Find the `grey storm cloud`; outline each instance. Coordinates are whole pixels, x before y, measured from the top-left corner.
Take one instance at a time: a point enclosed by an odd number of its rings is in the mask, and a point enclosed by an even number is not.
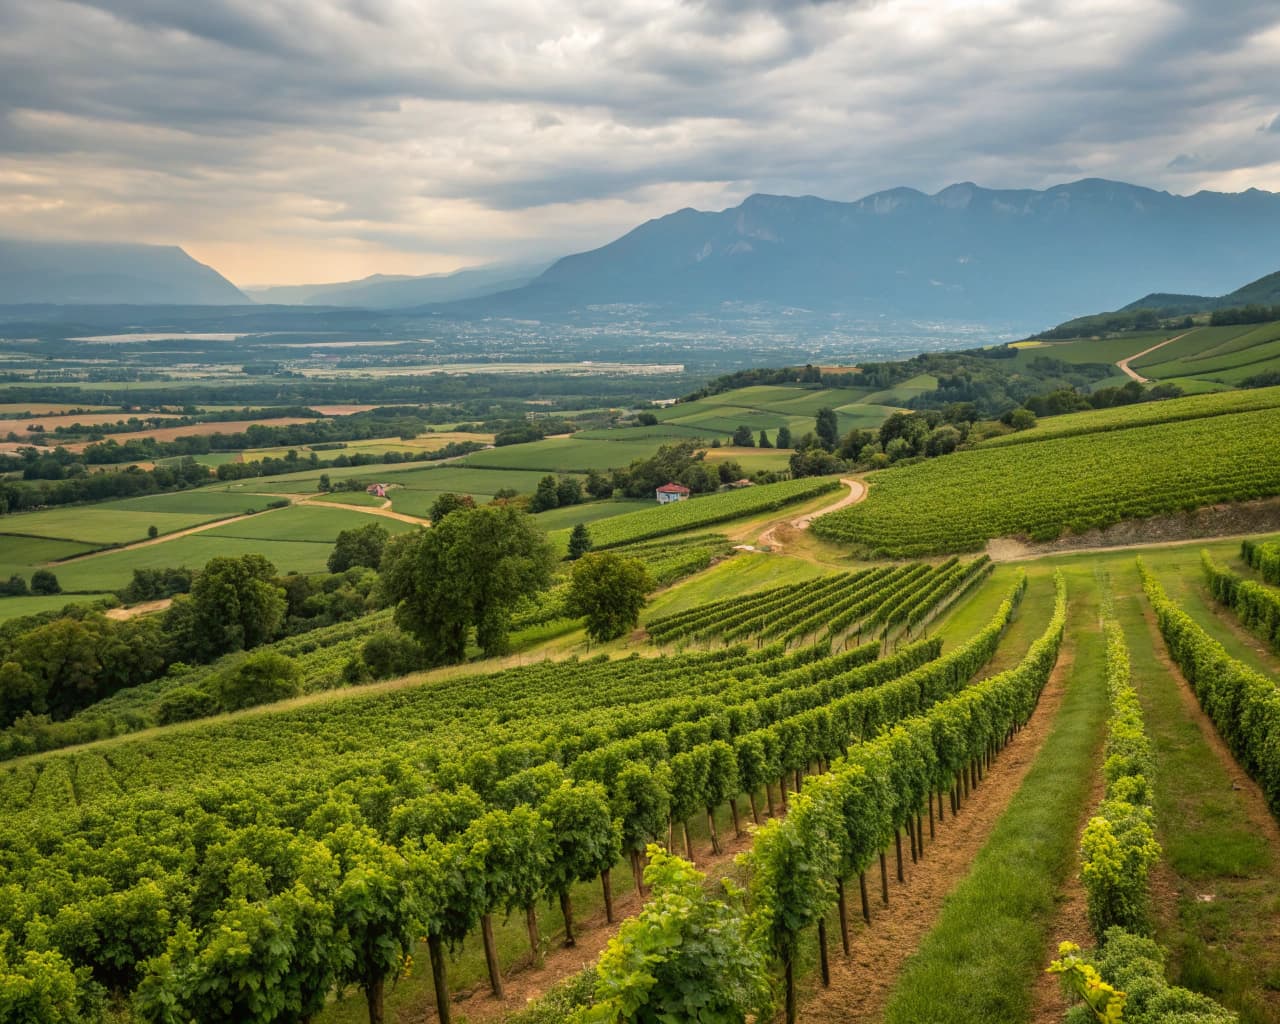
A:
[[[464,5],[428,0],[40,0],[0,0],[0,234],[132,238],[220,247],[327,246],[434,255],[459,262],[541,255],[605,241],[636,222],[683,205],[727,205],[754,191],[801,192],[848,199],[900,183],[933,190],[955,180],[1037,188],[1088,173],[1186,192],[1205,186],[1279,188],[1280,8],[1269,0],[1148,0],[1082,4],[1074,0],[995,0],[982,4],[905,0],[552,0],[537,4],[475,0]]]

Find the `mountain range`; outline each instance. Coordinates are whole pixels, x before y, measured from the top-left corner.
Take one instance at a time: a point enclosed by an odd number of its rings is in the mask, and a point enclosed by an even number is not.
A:
[[[1239,193],[1200,192],[1188,197],[1103,179],[1087,179],[1042,190],[996,190],[961,182],[932,195],[900,187],[847,203],[806,196],[753,195],[734,208],[713,212],[684,209],[647,222],[598,249],[566,256],[547,267],[500,265],[422,277],[375,276],[361,281],[252,290],[258,302],[431,312],[462,317],[499,315],[556,318],[622,305],[679,314],[755,306],[889,317],[1044,325],[1076,316],[1082,310],[1117,307],[1131,296],[1163,289],[1189,301],[1224,292],[1280,265],[1280,195],[1255,189]],[[0,302],[242,304],[247,296],[211,269],[173,247],[0,243]]]
[[[224,305],[248,303],[248,297],[217,271],[192,259],[181,247],[118,243],[74,243],[0,239],[0,304],[157,304]]]
[[[817,198],[753,195],[735,208],[712,213],[686,209],[648,222],[602,248],[563,258],[524,288],[461,305],[511,312],[554,312],[586,306],[625,303],[708,309],[724,303],[758,303],[898,316],[1048,321],[1124,301],[1131,295],[1171,285],[1191,291],[1221,291],[1280,264],[1280,195],[1253,189],[1238,194],[1206,192],[1184,197],[1118,182],[1088,179],[1043,190],[991,190],[963,182],[931,195],[901,187],[846,204]]]

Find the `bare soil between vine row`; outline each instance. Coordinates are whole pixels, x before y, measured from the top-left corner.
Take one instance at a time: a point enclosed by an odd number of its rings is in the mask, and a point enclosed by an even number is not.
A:
[[[862,923],[855,884],[851,906],[851,956],[842,956],[838,931],[833,937],[830,989],[821,989],[817,977],[807,981],[811,992],[802,1002],[801,1016],[806,1024],[828,1024],[878,1021],[904,965],[937,921],[945,898],[965,876],[1031,768],[1054,725],[1074,659],[1069,639],[1029,722],[1000,753],[956,818],[950,815],[936,827],[936,840],[925,840],[924,857],[915,865],[905,856],[905,884],[897,883],[890,855],[890,904],[886,908],[878,897],[878,876],[868,873],[868,889],[872,897],[871,926]]]

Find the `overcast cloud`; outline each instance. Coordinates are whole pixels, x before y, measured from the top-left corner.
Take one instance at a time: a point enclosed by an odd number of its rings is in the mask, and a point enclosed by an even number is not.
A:
[[[720,208],[760,191],[854,199],[882,188],[908,184],[931,192],[961,179],[995,187],[1041,187],[1086,176],[1110,177],[1178,192],[1280,188],[1280,9],[1274,0],[688,0],[532,0],[528,2],[389,0],[0,0],[0,235],[177,243],[242,284],[341,279],[376,272],[432,272],[469,264],[555,255],[604,243],[642,220],[685,206]]]

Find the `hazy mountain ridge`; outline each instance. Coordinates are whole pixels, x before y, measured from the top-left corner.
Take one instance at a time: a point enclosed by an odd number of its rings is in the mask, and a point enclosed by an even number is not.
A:
[[[736,207],[713,213],[684,209],[643,224],[601,248],[564,257],[524,288],[462,304],[468,310],[552,313],[589,305],[625,303],[709,309],[726,302],[764,302],[778,305],[853,310],[869,314],[983,318],[997,316],[1055,322],[1081,309],[1118,305],[1130,295],[1174,283],[1225,288],[1279,262],[1280,195],[1255,190],[1235,194],[1204,192],[1185,197],[1103,179],[1088,179],[1043,190],[993,190],[962,182],[932,195],[900,187],[847,203],[806,196],[753,195]]]
[[[465,269],[445,274],[419,275],[372,275],[361,280],[317,285],[277,286],[245,289],[254,300],[262,303],[359,307],[373,309],[391,309],[415,306],[436,302],[458,301],[521,287],[531,281],[547,267],[545,263],[535,264],[503,264]]]
[[[71,243],[0,239],[0,304],[185,304],[222,305],[246,303],[248,298],[216,270],[195,260],[180,247],[121,243]]]

